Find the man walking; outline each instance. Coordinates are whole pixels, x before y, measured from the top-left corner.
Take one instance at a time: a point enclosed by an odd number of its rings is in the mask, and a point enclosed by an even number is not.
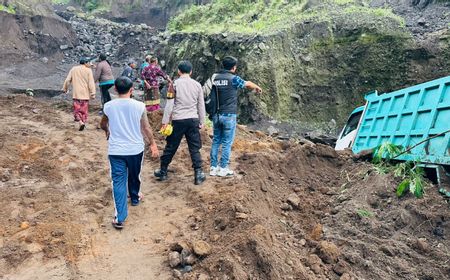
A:
[[[88,117],[88,106],[90,98],[95,99],[95,86],[94,77],[89,63],[89,59],[82,57],[80,60],[80,65],[73,67],[68,74],[63,86],[63,92],[67,94],[69,89],[70,85],[72,85],[73,97],[73,106],[74,120],[80,123],[79,130],[80,131],[84,130]]]
[[[130,79],[133,82],[135,82],[137,78],[135,72],[135,70],[137,66],[136,62],[132,59],[131,58],[128,62],[128,63],[124,68],[121,75],[120,76],[126,77]]]
[[[113,196],[115,208],[115,216],[112,223],[115,228],[119,229],[123,229],[123,224],[128,215],[127,202],[127,186],[131,201],[131,206],[139,206],[140,174],[144,156],[144,138],[150,142],[151,154],[152,158],[157,158],[159,154],[147,116],[144,104],[131,98],[133,87],[133,83],[128,77],[119,77],[115,82],[115,87],[119,97],[105,104],[103,117],[101,121],[101,127],[106,133],[109,144],[108,152],[110,164],[113,189]]]
[[[175,95],[168,95],[162,123],[164,129],[172,119],[173,130],[172,134],[166,138],[167,143],[161,158],[161,168],[155,172],[155,176],[159,178],[160,182],[168,179],[167,170],[179,146],[184,135],[186,138],[194,170],[194,185],[200,185],[206,178],[202,170],[202,161],[200,151],[202,145],[201,141],[200,130],[203,127],[205,119],[205,110],[202,87],[199,83],[191,78],[192,70],[192,64],[188,61],[181,61],[178,66],[178,74],[180,77],[174,83]]]
[[[216,88],[218,99],[218,111],[213,117],[213,140],[210,155],[211,160],[210,175],[223,177],[227,176],[231,176],[235,173],[229,167],[232,145],[234,141],[237,119],[238,97],[237,95],[238,89],[246,88],[261,93],[262,89],[257,85],[249,81],[245,81],[235,74],[237,69],[237,59],[228,55],[222,60],[223,70],[215,75],[213,83]],[[220,164],[218,160],[220,146],[222,146]]]

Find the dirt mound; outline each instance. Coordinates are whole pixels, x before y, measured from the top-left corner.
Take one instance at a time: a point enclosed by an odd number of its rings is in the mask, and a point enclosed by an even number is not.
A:
[[[0,23],[2,27],[0,31],[0,39],[2,43],[0,47],[0,65],[5,66],[11,63],[16,63],[32,59],[36,60],[46,56],[50,58],[55,55],[60,54],[62,46],[72,47],[76,42],[76,35],[69,23],[63,21],[56,18],[40,16],[13,15],[0,12]]]
[[[357,164],[347,155],[339,155],[330,147],[308,143],[302,145],[285,143],[277,148],[263,146],[255,152],[242,152],[238,159],[238,178],[215,181],[215,191],[200,191],[198,196],[193,198],[203,216],[200,223],[196,223],[199,228],[197,238],[205,240],[212,245],[212,253],[194,266],[194,271],[202,270],[214,279],[446,279],[450,276],[449,251],[450,244],[446,237],[450,229],[449,205],[431,186],[423,200],[407,197],[400,199],[396,198],[394,188],[397,182],[387,175],[376,175],[368,164]],[[185,274],[184,279],[197,279],[195,275]]]

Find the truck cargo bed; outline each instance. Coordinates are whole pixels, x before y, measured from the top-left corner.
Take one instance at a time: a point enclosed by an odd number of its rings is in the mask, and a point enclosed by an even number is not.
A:
[[[367,102],[352,149],[355,154],[365,150],[374,148],[386,141],[402,146],[406,149],[415,145],[431,137],[436,136],[412,149],[408,152],[398,157],[399,160],[419,161],[425,163],[450,165],[450,120],[450,76],[439,79],[393,92],[380,95],[375,91],[365,96]]]

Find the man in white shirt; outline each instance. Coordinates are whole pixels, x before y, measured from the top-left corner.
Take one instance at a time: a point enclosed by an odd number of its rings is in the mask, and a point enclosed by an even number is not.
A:
[[[159,154],[147,116],[144,104],[131,98],[133,90],[133,83],[128,77],[119,77],[115,82],[115,88],[119,95],[117,99],[111,101],[105,104],[103,112],[104,114],[101,123],[101,127],[106,133],[107,139],[109,143],[108,153],[110,164],[113,189],[113,197],[115,208],[115,216],[112,223],[115,228],[119,229],[123,229],[123,224],[128,215],[127,202],[127,185],[132,207],[139,204],[140,177],[141,167],[143,162],[144,142],[144,137],[150,144],[152,158],[157,158]]]

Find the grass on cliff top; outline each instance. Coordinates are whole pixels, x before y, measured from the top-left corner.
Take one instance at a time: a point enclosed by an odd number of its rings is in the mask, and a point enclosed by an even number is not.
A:
[[[16,14],[16,11],[14,6],[10,5],[4,5],[0,4],[0,11],[1,11],[12,14]]]
[[[210,34],[227,32],[248,34],[257,33],[262,34],[275,32],[289,27],[295,23],[310,19],[316,19],[326,21],[332,21],[335,17],[344,15],[385,18],[389,18],[398,22],[399,26],[404,26],[404,20],[400,17],[394,14],[391,9],[383,8],[372,8],[366,5],[364,0],[322,0],[320,4],[312,5],[308,5],[309,1],[305,0],[290,1],[276,0],[213,0],[210,4],[204,5],[194,5],[170,21],[168,28],[171,32],[201,33]]]

